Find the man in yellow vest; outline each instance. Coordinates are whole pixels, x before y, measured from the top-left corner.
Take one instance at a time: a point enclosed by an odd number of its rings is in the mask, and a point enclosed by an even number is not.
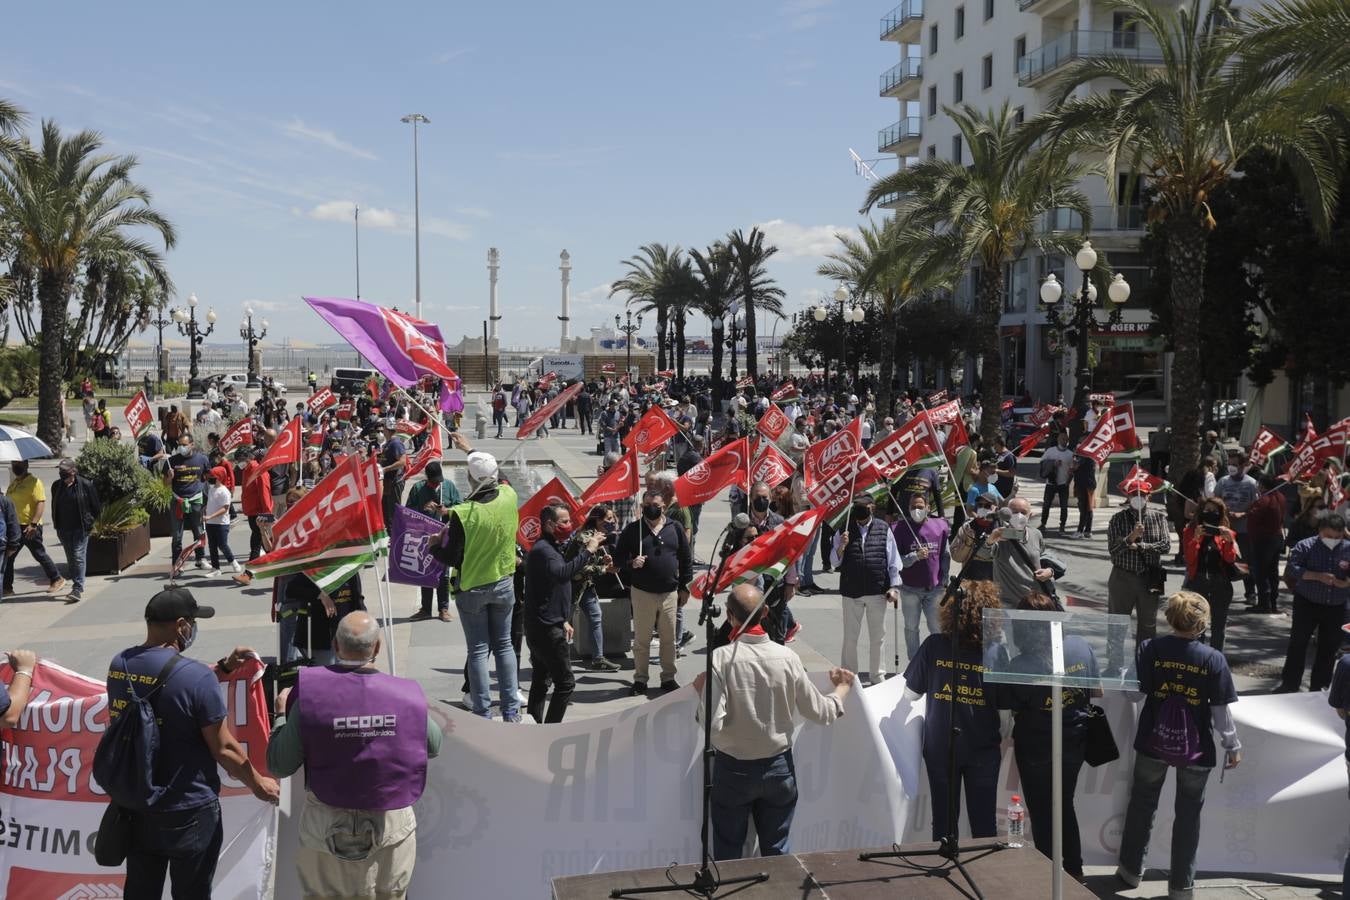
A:
[[[510,485],[500,481],[497,460],[490,454],[473,450],[462,432],[450,433],[451,444],[467,454],[469,492],[464,502],[450,508],[447,526],[431,551],[433,556],[455,572],[450,582],[468,647],[468,675],[471,710],[479,716],[490,717],[490,698],[487,662],[489,652],[494,657],[503,721],[517,723],[522,721],[518,700],[517,659],[511,638],[512,615],[515,599],[513,580],[516,567],[515,535],[518,527],[517,494]]]

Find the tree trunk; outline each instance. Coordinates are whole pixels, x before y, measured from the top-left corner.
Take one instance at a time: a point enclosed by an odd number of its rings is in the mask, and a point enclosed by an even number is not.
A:
[[[980,325],[983,363],[980,385],[980,389],[983,412],[980,424],[980,431],[985,447],[991,447],[994,436],[1001,428],[1002,385],[1002,362],[999,323],[1002,312],[1004,283],[1002,263],[983,266],[980,273]]]
[[[685,310],[682,308],[677,311],[675,320],[676,332],[676,344],[675,348],[677,375],[679,379],[683,380],[685,375],[685,335],[686,315]]]
[[[894,371],[896,318],[895,303],[883,303],[881,325],[883,332],[880,350],[879,369],[879,382],[877,394],[877,416],[880,420],[891,414],[892,386]]]
[[[1175,482],[1199,464],[1200,429],[1203,413],[1203,398],[1206,394],[1200,367],[1200,345],[1202,338],[1200,307],[1204,292],[1206,256],[1206,235],[1200,224],[1192,219],[1173,219],[1168,228],[1167,235],[1168,264],[1171,272],[1170,295],[1173,317],[1173,352],[1169,417],[1172,430],[1171,480]]]
[[[38,389],[38,421],[37,436],[55,452],[60,453],[65,433],[65,424],[62,417],[63,347],[66,318],[65,279],[58,273],[43,271],[39,275],[38,292],[41,321],[39,352],[40,366]]]
[[[657,320],[656,325],[658,350],[657,370],[663,370],[667,368],[666,343],[666,336],[668,328],[668,312],[666,307],[663,303],[657,305]]]
[[[723,331],[715,328],[712,333],[713,337],[712,346],[712,372],[713,408],[714,412],[720,411],[723,398],[722,360],[723,354]]]
[[[747,294],[744,301],[744,314],[746,322],[744,333],[746,341],[745,364],[745,373],[754,378],[758,378],[755,309],[752,297]]]

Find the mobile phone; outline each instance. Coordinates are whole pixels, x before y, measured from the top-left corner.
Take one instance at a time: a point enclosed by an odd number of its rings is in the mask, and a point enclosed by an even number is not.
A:
[[[1207,524],[1203,524],[1202,529],[1206,534],[1215,535],[1219,534],[1219,527],[1214,525]]]
[[[1002,530],[1002,534],[1005,539],[1020,541],[1024,541],[1026,536],[1026,527],[1016,528],[1009,526],[1004,526]]]

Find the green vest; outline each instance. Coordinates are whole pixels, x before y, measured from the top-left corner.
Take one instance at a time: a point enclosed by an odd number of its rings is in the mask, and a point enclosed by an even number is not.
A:
[[[497,498],[486,503],[469,502],[454,506],[451,511],[461,522],[465,536],[465,545],[463,563],[459,571],[459,590],[464,591],[492,584],[514,574],[516,537],[518,525],[517,494],[509,485],[499,485]]]

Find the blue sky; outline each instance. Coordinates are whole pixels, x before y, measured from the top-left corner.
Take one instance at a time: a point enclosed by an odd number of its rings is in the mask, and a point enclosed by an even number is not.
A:
[[[352,202],[362,205],[361,282],[362,298],[411,310],[413,293],[411,133],[399,116],[416,110],[432,118],[421,130],[422,295],[425,315],[441,324],[448,340],[479,332],[487,311],[486,249],[501,249],[502,342],[508,346],[557,344],[560,249],[572,254],[573,334],[583,334],[622,306],[605,288],[622,273],[619,262],[650,240],[702,247],[734,228],[761,224],[781,250],[771,269],[797,310],[831,287],[813,273],[837,228],[856,227],[864,186],[847,157],[849,146],[870,159],[877,129],[897,118],[896,103],[876,96],[877,75],[898,61],[894,45],[879,42],[877,21],[888,7],[847,0],[652,3],[591,0],[574,3],[181,3],[83,4],[59,13],[47,4],[22,4],[6,12],[7,47],[0,63],[0,93],[39,117],[103,132],[110,149],[140,157],[139,178],[178,227],[181,239],[168,260],[181,299],[192,293],[217,310],[229,335],[247,301],[264,311],[276,336],[328,341],[320,322],[299,300],[301,294],[354,295]],[[53,28],[56,14],[79,19]]]

